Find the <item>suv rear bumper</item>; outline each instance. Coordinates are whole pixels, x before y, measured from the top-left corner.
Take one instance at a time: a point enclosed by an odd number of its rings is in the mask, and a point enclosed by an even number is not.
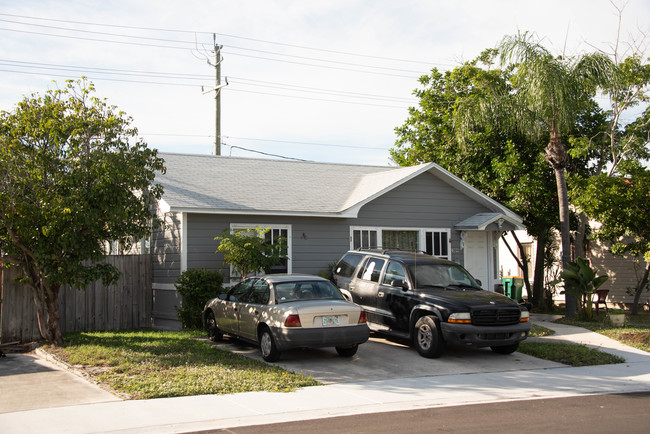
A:
[[[531,327],[530,321],[509,326],[476,326],[469,324],[459,324],[441,323],[441,329],[444,340],[449,343],[477,347],[500,346],[510,345],[525,340]]]

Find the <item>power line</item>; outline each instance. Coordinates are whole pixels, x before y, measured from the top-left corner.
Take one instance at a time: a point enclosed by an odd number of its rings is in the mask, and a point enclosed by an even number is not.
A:
[[[380,56],[336,50],[305,46],[301,45],[284,43],[229,34],[215,32],[186,30],[145,27],[97,23],[66,20],[27,16],[14,14],[0,13],[0,16],[5,16],[43,21],[58,22],[73,24],[114,28],[167,32],[197,34],[216,35],[230,38],[281,46],[321,52],[374,59],[425,65],[431,65],[435,63],[427,61]]]
[[[328,143],[295,141],[274,139],[257,138],[230,136],[225,135],[221,138],[226,139],[249,141],[262,142],[303,145],[327,147],[332,147],[350,149],[375,150],[386,151],[386,148],[380,147],[359,146],[351,145],[345,145]],[[211,135],[185,134],[167,133],[147,133],[145,132],[140,135],[153,136],[180,137],[192,137],[213,139],[215,137]]]
[[[63,35],[14,29],[0,28],[0,30],[5,31],[38,35],[77,40],[108,43],[126,45],[147,47],[156,48],[165,48],[179,50],[194,50],[187,47],[181,47],[168,45],[152,44],[134,42],[110,40],[86,37]],[[335,70],[386,76],[414,79],[416,79],[420,76],[389,73],[385,73],[374,71],[369,71],[357,69],[332,66],[310,63],[286,60],[287,59],[277,59],[231,52],[230,55],[277,62]],[[391,70],[388,68],[384,68],[369,66],[363,66],[367,68],[377,68],[387,70]],[[330,62],[326,60],[321,60],[324,62]]]
[[[370,65],[361,64],[359,63],[338,61],[304,56],[300,56],[273,52],[267,50],[263,50],[233,46],[226,43],[224,46],[231,49],[261,53],[284,57],[322,62],[367,68],[379,70],[383,70],[401,72],[407,72],[421,74],[422,71],[416,70],[411,70]],[[64,27],[27,23],[16,21],[0,19],[0,22],[6,22],[10,23],[59,30],[82,33],[88,33],[96,35],[113,36],[123,38],[145,40],[152,41],[169,42],[181,44],[187,44],[195,46],[197,42],[174,40],[170,39],[128,35],[79,29],[73,29]],[[54,36],[62,36],[60,35],[51,35]]]
[[[40,72],[22,71],[5,69],[1,71],[15,73],[70,78],[67,75],[43,72],[44,68],[56,71],[68,71],[84,75],[93,80],[101,80],[161,85],[173,85],[194,87],[201,85],[175,82],[150,81],[109,77],[103,76],[107,74],[117,76],[185,80],[208,80],[210,76],[175,73],[161,73],[145,71],[131,71],[120,69],[72,66],[33,62],[12,61],[0,59],[0,65],[12,67],[38,69]],[[414,100],[404,98],[353,92],[340,91],[329,89],[317,88],[240,78],[236,78],[230,82],[244,86],[255,86],[283,90],[291,92],[302,92],[310,94],[320,94],[336,96],[346,98],[392,102],[415,103]],[[405,108],[405,106],[371,103],[365,103],[357,101],[347,101],[339,99],[318,98],[314,97],[267,92],[259,92],[250,90],[229,88],[224,91],[231,91],[320,101],[368,105],[376,107]],[[103,74],[99,77],[91,77],[91,74]]]
[[[223,145],[228,146],[232,149],[239,149],[254,153],[260,154],[268,156],[276,157],[289,160],[301,161],[305,162],[311,160],[307,160],[293,157],[289,157],[277,154],[267,153],[262,151],[254,150],[238,146],[232,145],[230,145],[223,143]]]
[[[326,143],[293,141],[283,140],[270,139],[256,138],[243,137],[227,136],[223,136],[224,138],[229,139],[233,139],[251,141],[257,141],[277,143],[294,144],[307,145],[329,147],[372,150],[381,150],[385,151],[387,148],[377,147],[370,147],[347,145],[343,145]]]

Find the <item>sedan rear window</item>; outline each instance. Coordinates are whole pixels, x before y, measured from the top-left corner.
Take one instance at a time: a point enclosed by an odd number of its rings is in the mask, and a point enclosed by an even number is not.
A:
[[[285,303],[300,300],[343,300],[344,298],[337,288],[328,281],[293,281],[291,282],[284,282],[274,283],[276,298],[276,303]]]

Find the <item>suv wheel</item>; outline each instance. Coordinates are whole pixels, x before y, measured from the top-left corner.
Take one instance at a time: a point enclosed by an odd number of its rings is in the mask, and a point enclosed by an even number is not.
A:
[[[506,355],[515,352],[518,348],[519,344],[517,341],[517,343],[509,345],[503,346],[492,346],[490,347],[493,352]]]
[[[428,315],[419,318],[415,324],[413,336],[414,341],[414,345],[420,355],[429,358],[437,358],[441,356],[444,350],[444,343],[441,332],[435,317]]]

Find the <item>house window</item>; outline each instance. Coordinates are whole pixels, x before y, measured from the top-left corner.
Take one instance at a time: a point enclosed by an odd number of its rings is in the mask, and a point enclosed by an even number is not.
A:
[[[240,230],[263,228],[271,228],[264,236],[267,242],[274,244],[282,242],[282,251],[288,256],[278,265],[271,267],[271,274],[278,273],[291,273],[292,269],[291,256],[292,256],[291,225],[261,224],[231,224],[231,233]],[[234,271],[231,266],[231,276],[235,277]]]
[[[449,231],[426,231],[425,236],[425,240],[426,244],[425,253],[438,257],[449,259]]]
[[[350,244],[351,249],[393,249],[409,251],[421,251],[440,258],[450,259],[450,229],[440,229],[418,228],[420,229],[406,228],[356,227],[351,227]]]
[[[365,229],[358,229],[353,231],[352,239],[353,237],[352,246],[353,249],[375,249],[379,247],[377,241],[377,230]]]
[[[382,230],[382,248],[387,249],[393,249],[411,251],[418,251],[418,245],[419,231],[406,231],[386,230]]]

